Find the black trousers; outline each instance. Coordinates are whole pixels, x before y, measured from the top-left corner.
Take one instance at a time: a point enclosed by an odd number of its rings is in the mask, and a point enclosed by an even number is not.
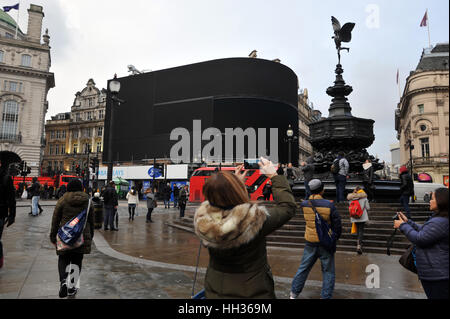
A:
[[[128,207],[129,214],[129,218],[134,219],[135,212],[136,206],[136,204],[129,204]]]
[[[357,232],[357,241],[359,245],[362,245],[364,234],[365,222],[361,222],[359,223],[354,223],[356,224]]]
[[[65,281],[68,275],[68,271],[69,271],[68,265],[70,264],[78,266],[78,269],[81,274],[82,263],[83,257],[84,255],[80,253],[74,253],[68,252],[63,255],[59,255],[58,264],[58,266],[60,281],[61,282]],[[71,271],[73,275],[74,270],[73,267]]]
[[[183,218],[185,213],[186,204],[179,204],[180,214],[180,218]]]
[[[147,221],[151,221],[152,219],[151,220],[151,216],[153,209],[154,208],[148,208],[148,213],[147,211],[146,219]]]
[[[448,299],[449,297],[449,280],[447,279],[448,280],[431,281],[421,280],[422,285],[428,299]]]
[[[370,201],[374,200],[374,194],[370,184],[367,182],[363,182],[364,191],[366,192],[368,196],[368,200]]]

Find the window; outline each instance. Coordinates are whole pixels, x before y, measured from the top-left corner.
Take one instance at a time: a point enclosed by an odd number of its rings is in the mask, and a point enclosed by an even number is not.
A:
[[[422,157],[426,158],[430,157],[430,151],[429,142],[429,138],[422,138],[421,140],[420,138],[422,153]]]
[[[55,131],[51,131],[50,134],[51,139],[54,139],[55,137]]]
[[[60,131],[56,131],[56,139],[60,139]]]
[[[49,148],[49,154],[52,155],[53,155],[53,148],[54,150],[53,145],[50,145]]]
[[[425,125],[420,125],[420,129],[423,133],[424,132],[427,130],[427,126]]]
[[[65,145],[66,144],[62,144],[61,147],[61,153],[62,155],[66,154]]]
[[[73,147],[73,154],[77,154],[78,152],[78,144],[74,144]]]
[[[88,153],[89,152],[90,154],[91,150],[91,145],[88,143],[87,142],[84,146],[84,153]]]
[[[97,134],[98,137],[102,137],[103,133],[103,127],[98,127]]]
[[[72,137],[76,139],[78,139],[79,134],[78,130],[74,130],[73,132],[72,130]]]
[[[12,92],[17,92],[17,84],[19,83],[15,82],[9,82],[9,91]]]
[[[5,62],[3,61],[4,57],[4,52],[2,51],[0,51],[0,62]]]
[[[61,136],[64,140],[66,137],[66,131],[65,130],[61,132]]]
[[[97,153],[101,153],[102,151],[102,144],[103,143],[99,142],[97,144]]]
[[[104,110],[99,110],[99,119],[104,119]]]
[[[86,117],[87,120],[92,120],[92,112],[87,112]]]
[[[55,155],[59,155],[59,145],[55,145]]]
[[[423,114],[424,112],[424,106],[425,105],[422,104],[418,105],[418,110],[419,114]]]
[[[76,119],[77,123],[79,121],[81,121],[81,113],[76,113]]]
[[[15,138],[18,124],[19,104],[15,101],[10,100],[5,102],[4,104],[2,116],[1,129],[0,133],[2,137],[7,138]]]
[[[29,55],[25,54],[23,55],[22,56],[21,65],[27,67],[31,67],[31,56]]]

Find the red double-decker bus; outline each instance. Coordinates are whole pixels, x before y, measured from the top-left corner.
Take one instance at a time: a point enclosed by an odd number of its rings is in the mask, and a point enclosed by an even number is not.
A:
[[[207,179],[213,174],[219,170],[219,167],[202,167],[194,171],[190,179],[189,192],[189,202],[202,202],[205,200],[202,191],[204,185]],[[261,175],[259,169],[247,169],[247,174],[245,179],[245,183],[250,196],[250,200],[263,200],[263,189],[268,180],[271,180],[265,175]],[[234,172],[235,167],[222,167],[221,170],[224,171],[230,171]],[[272,194],[271,199],[272,201]]]

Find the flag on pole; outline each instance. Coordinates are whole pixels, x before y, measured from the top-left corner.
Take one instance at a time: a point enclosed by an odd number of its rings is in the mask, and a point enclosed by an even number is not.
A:
[[[397,69],[396,82],[398,85],[399,83],[399,69]]]
[[[427,26],[428,16],[427,11],[426,11],[424,16],[420,24],[420,27],[424,27]]]
[[[19,10],[19,3],[16,4],[12,6],[3,6],[3,10],[4,12],[8,12],[13,9],[18,10]]]

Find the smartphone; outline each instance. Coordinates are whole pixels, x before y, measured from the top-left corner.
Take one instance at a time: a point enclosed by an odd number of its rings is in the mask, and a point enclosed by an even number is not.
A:
[[[259,169],[259,165],[258,164],[259,160],[257,159],[246,159],[248,160],[244,160],[244,169]]]

